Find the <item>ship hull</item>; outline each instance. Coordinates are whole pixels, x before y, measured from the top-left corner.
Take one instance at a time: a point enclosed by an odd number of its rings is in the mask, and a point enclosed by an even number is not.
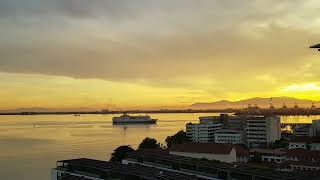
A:
[[[152,120],[154,121],[113,121],[113,124],[156,124],[157,120]]]

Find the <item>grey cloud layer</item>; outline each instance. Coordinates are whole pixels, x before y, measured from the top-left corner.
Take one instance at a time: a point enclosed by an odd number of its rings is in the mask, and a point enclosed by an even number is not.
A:
[[[178,85],[185,86],[176,82],[174,77],[180,77],[205,76],[214,79],[224,78],[227,82],[247,82],[254,81],[254,74],[263,74],[267,72],[276,75],[281,75],[284,67],[289,73],[297,67],[305,64],[307,56],[313,55],[306,47],[319,39],[319,34],[315,34],[302,26],[316,22],[316,12],[320,12],[320,5],[315,1],[211,1],[191,1],[186,0],[166,1],[129,1],[119,0],[115,1],[87,0],[19,0],[0,0],[0,55],[0,71],[7,72],[32,73],[69,76],[79,78],[99,78],[114,81],[142,81],[154,84]],[[316,69],[309,69],[316,74]]]

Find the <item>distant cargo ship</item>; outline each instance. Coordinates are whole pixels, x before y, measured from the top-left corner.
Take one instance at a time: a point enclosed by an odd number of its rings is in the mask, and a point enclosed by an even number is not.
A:
[[[117,117],[113,117],[113,124],[118,124],[137,123],[154,124],[157,122],[157,119],[153,119],[149,116],[148,115],[144,116],[138,115],[140,116],[132,116],[125,114],[121,115],[123,116]]]

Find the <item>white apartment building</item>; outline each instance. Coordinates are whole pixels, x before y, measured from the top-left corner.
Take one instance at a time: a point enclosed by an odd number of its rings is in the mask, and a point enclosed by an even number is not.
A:
[[[204,143],[209,142],[214,142],[214,135],[215,131],[220,129],[222,128],[222,124],[220,123],[206,122],[208,123],[201,123],[197,124],[189,123],[186,125],[186,131],[187,137],[189,137],[191,141],[196,142],[200,142]]]
[[[235,129],[219,129],[221,130],[216,130],[214,135],[215,139],[215,143],[223,143],[240,144],[246,144],[245,138],[245,134],[244,131]]]
[[[251,117],[247,119],[246,126],[246,135],[248,146],[249,148],[256,147],[267,147],[270,143],[274,143],[276,140],[280,140],[281,136],[281,132],[280,117],[276,116],[254,116],[256,117]]]

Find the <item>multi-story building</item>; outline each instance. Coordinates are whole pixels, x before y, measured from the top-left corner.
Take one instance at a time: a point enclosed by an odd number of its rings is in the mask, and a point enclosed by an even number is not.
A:
[[[187,137],[189,137],[191,141],[196,142],[204,142],[202,143],[209,142],[214,142],[214,135],[215,131],[220,129],[222,128],[222,124],[220,123],[207,122],[203,123],[197,123],[199,124],[188,123],[186,126],[186,131]]]
[[[247,120],[246,125],[246,135],[247,139],[248,147],[252,148],[253,147],[267,147],[270,143],[274,143],[276,140],[280,140],[281,136],[281,131],[280,118],[277,116],[257,116],[253,117],[249,117]]]
[[[313,120],[312,122],[313,136],[320,136],[320,120]]]
[[[221,130],[216,130],[214,135],[215,139],[215,143],[223,143],[240,144],[246,144],[245,132],[243,130],[237,129],[219,129]]]
[[[207,116],[199,117],[200,124],[201,123],[206,123],[210,122],[215,123],[221,123],[223,126],[223,128],[238,129],[243,129],[245,128],[246,120],[249,116],[245,115],[238,115],[234,116],[226,114],[220,114],[220,116]]]
[[[313,131],[312,127],[311,127],[307,125],[303,126],[296,126],[293,130],[293,135],[298,137],[299,136],[305,137],[309,137],[313,136]]]
[[[243,115],[239,115],[235,116],[228,116],[228,120],[227,123],[226,128],[237,129],[244,129],[245,127],[247,118],[249,118],[249,116]]]

